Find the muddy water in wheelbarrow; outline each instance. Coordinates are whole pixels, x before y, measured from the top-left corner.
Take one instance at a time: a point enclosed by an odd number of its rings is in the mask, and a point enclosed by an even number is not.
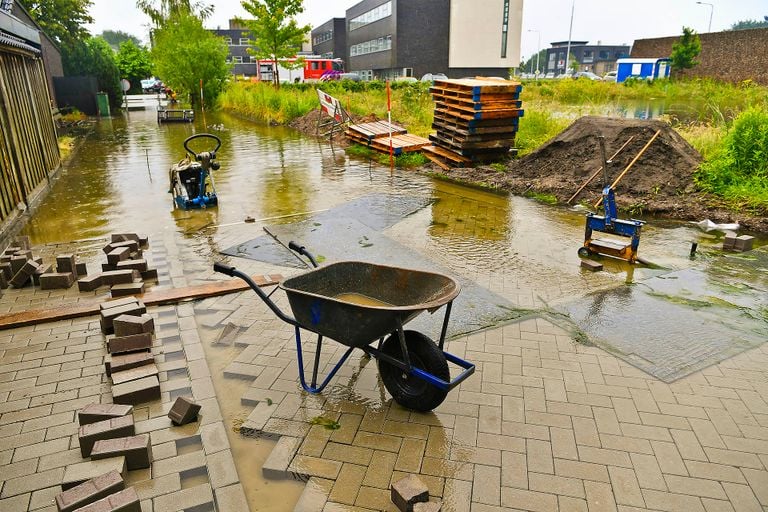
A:
[[[649,275],[648,270],[605,259],[605,273],[582,272],[576,250],[583,242],[584,212],[546,206],[524,198],[504,196],[431,179],[410,171],[394,171],[366,160],[350,158],[342,150],[279,127],[263,127],[222,114],[198,115],[194,123],[157,125],[155,111],[149,110],[99,121],[21,231],[37,244],[105,237],[111,232],[136,231],[150,235],[152,263],[165,269],[165,284],[183,286],[221,277],[212,275],[211,264],[221,258],[219,250],[261,235],[267,223],[288,223],[309,218],[294,214],[330,208],[371,193],[415,195],[434,198],[434,203],[403,219],[385,232],[386,236],[440,263],[453,276],[464,276],[503,296],[518,307],[537,309],[554,302],[582,297],[589,292],[623,285]],[[236,430],[254,407],[241,404],[241,398],[250,388],[251,380],[224,378],[222,370],[243,353],[241,345],[214,343],[222,331],[222,315],[246,303],[250,309],[248,316],[237,320],[245,325],[264,325],[264,335],[276,343],[292,335],[292,330],[281,325],[250,291],[211,308],[206,301],[195,306],[195,318],[241,480],[252,510],[275,512],[292,509],[305,485],[299,482],[263,479],[260,468],[274,445],[272,440],[243,438]],[[217,158],[223,166],[214,175],[219,201],[218,208],[187,212],[175,210],[168,189],[167,170],[184,155],[180,145],[186,137],[199,132],[217,133],[224,141]],[[652,261],[678,270],[699,265],[707,271],[706,263],[722,240],[722,235],[704,234],[687,224],[645,225],[639,253]],[[350,359],[335,378],[341,385],[327,388],[322,397],[340,410],[371,411],[373,417],[380,417],[391,399],[382,388],[376,366],[364,357]],[[431,417],[430,446],[447,451],[454,430],[440,428],[440,417]],[[229,264],[252,263],[254,273],[282,273],[289,276],[294,270],[231,257]],[[97,267],[104,261],[98,249],[77,255]],[[690,241],[699,241],[699,255],[693,263],[689,258]],[[408,414],[402,410],[388,409],[395,419],[406,419]],[[360,244],[375,254],[379,248],[361,239]],[[291,372],[291,389],[297,388],[295,366]],[[345,349],[340,343],[327,344],[339,351]],[[253,223],[242,223],[246,216],[257,220]],[[331,369],[325,361],[320,371]],[[281,305],[289,307],[283,296]]]

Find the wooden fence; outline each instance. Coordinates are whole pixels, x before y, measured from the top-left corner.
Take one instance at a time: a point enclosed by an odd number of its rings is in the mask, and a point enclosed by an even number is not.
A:
[[[27,207],[37,188],[51,177],[60,165],[60,156],[42,59],[33,53],[19,49],[0,45],[0,225],[16,212],[21,204]]]

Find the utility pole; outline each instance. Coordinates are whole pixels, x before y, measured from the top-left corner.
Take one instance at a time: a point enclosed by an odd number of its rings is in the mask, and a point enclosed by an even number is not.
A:
[[[572,3],[571,15],[570,20],[569,33],[567,47],[565,64],[565,68],[564,73],[568,73],[571,42],[572,35],[573,15],[574,17],[575,0],[573,0]]]
[[[535,72],[537,79],[540,71],[539,63],[539,59],[541,48],[540,35],[540,31],[535,29],[529,29],[528,32],[533,32],[537,33],[538,37],[538,41],[536,57],[536,72]]]
[[[708,32],[711,32],[711,28],[714,8],[713,4],[705,2],[699,1],[695,2],[701,5],[705,5],[710,7],[710,15],[708,28]]]

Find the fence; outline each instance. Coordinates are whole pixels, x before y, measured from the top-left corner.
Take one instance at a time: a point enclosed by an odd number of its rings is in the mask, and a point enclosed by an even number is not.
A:
[[[0,225],[19,211],[19,205],[28,206],[38,187],[50,178],[60,165],[60,156],[42,59],[32,51],[0,43]]]

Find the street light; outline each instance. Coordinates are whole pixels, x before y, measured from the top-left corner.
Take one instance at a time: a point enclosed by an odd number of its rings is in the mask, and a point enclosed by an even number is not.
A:
[[[536,57],[536,75],[537,79],[540,71],[539,64],[540,46],[541,48],[540,37],[540,31],[538,30],[533,29],[529,29],[528,32],[536,32],[538,36],[538,43]]]
[[[572,5],[570,21],[569,29],[569,33],[566,54],[565,66],[564,73],[566,74],[568,73],[569,61],[571,44],[572,30],[574,12],[575,4],[575,0],[573,0]]]
[[[713,4],[705,2],[697,1],[696,3],[701,5],[705,5],[710,7],[710,15],[708,28],[708,32],[711,32],[711,28],[714,8]]]

